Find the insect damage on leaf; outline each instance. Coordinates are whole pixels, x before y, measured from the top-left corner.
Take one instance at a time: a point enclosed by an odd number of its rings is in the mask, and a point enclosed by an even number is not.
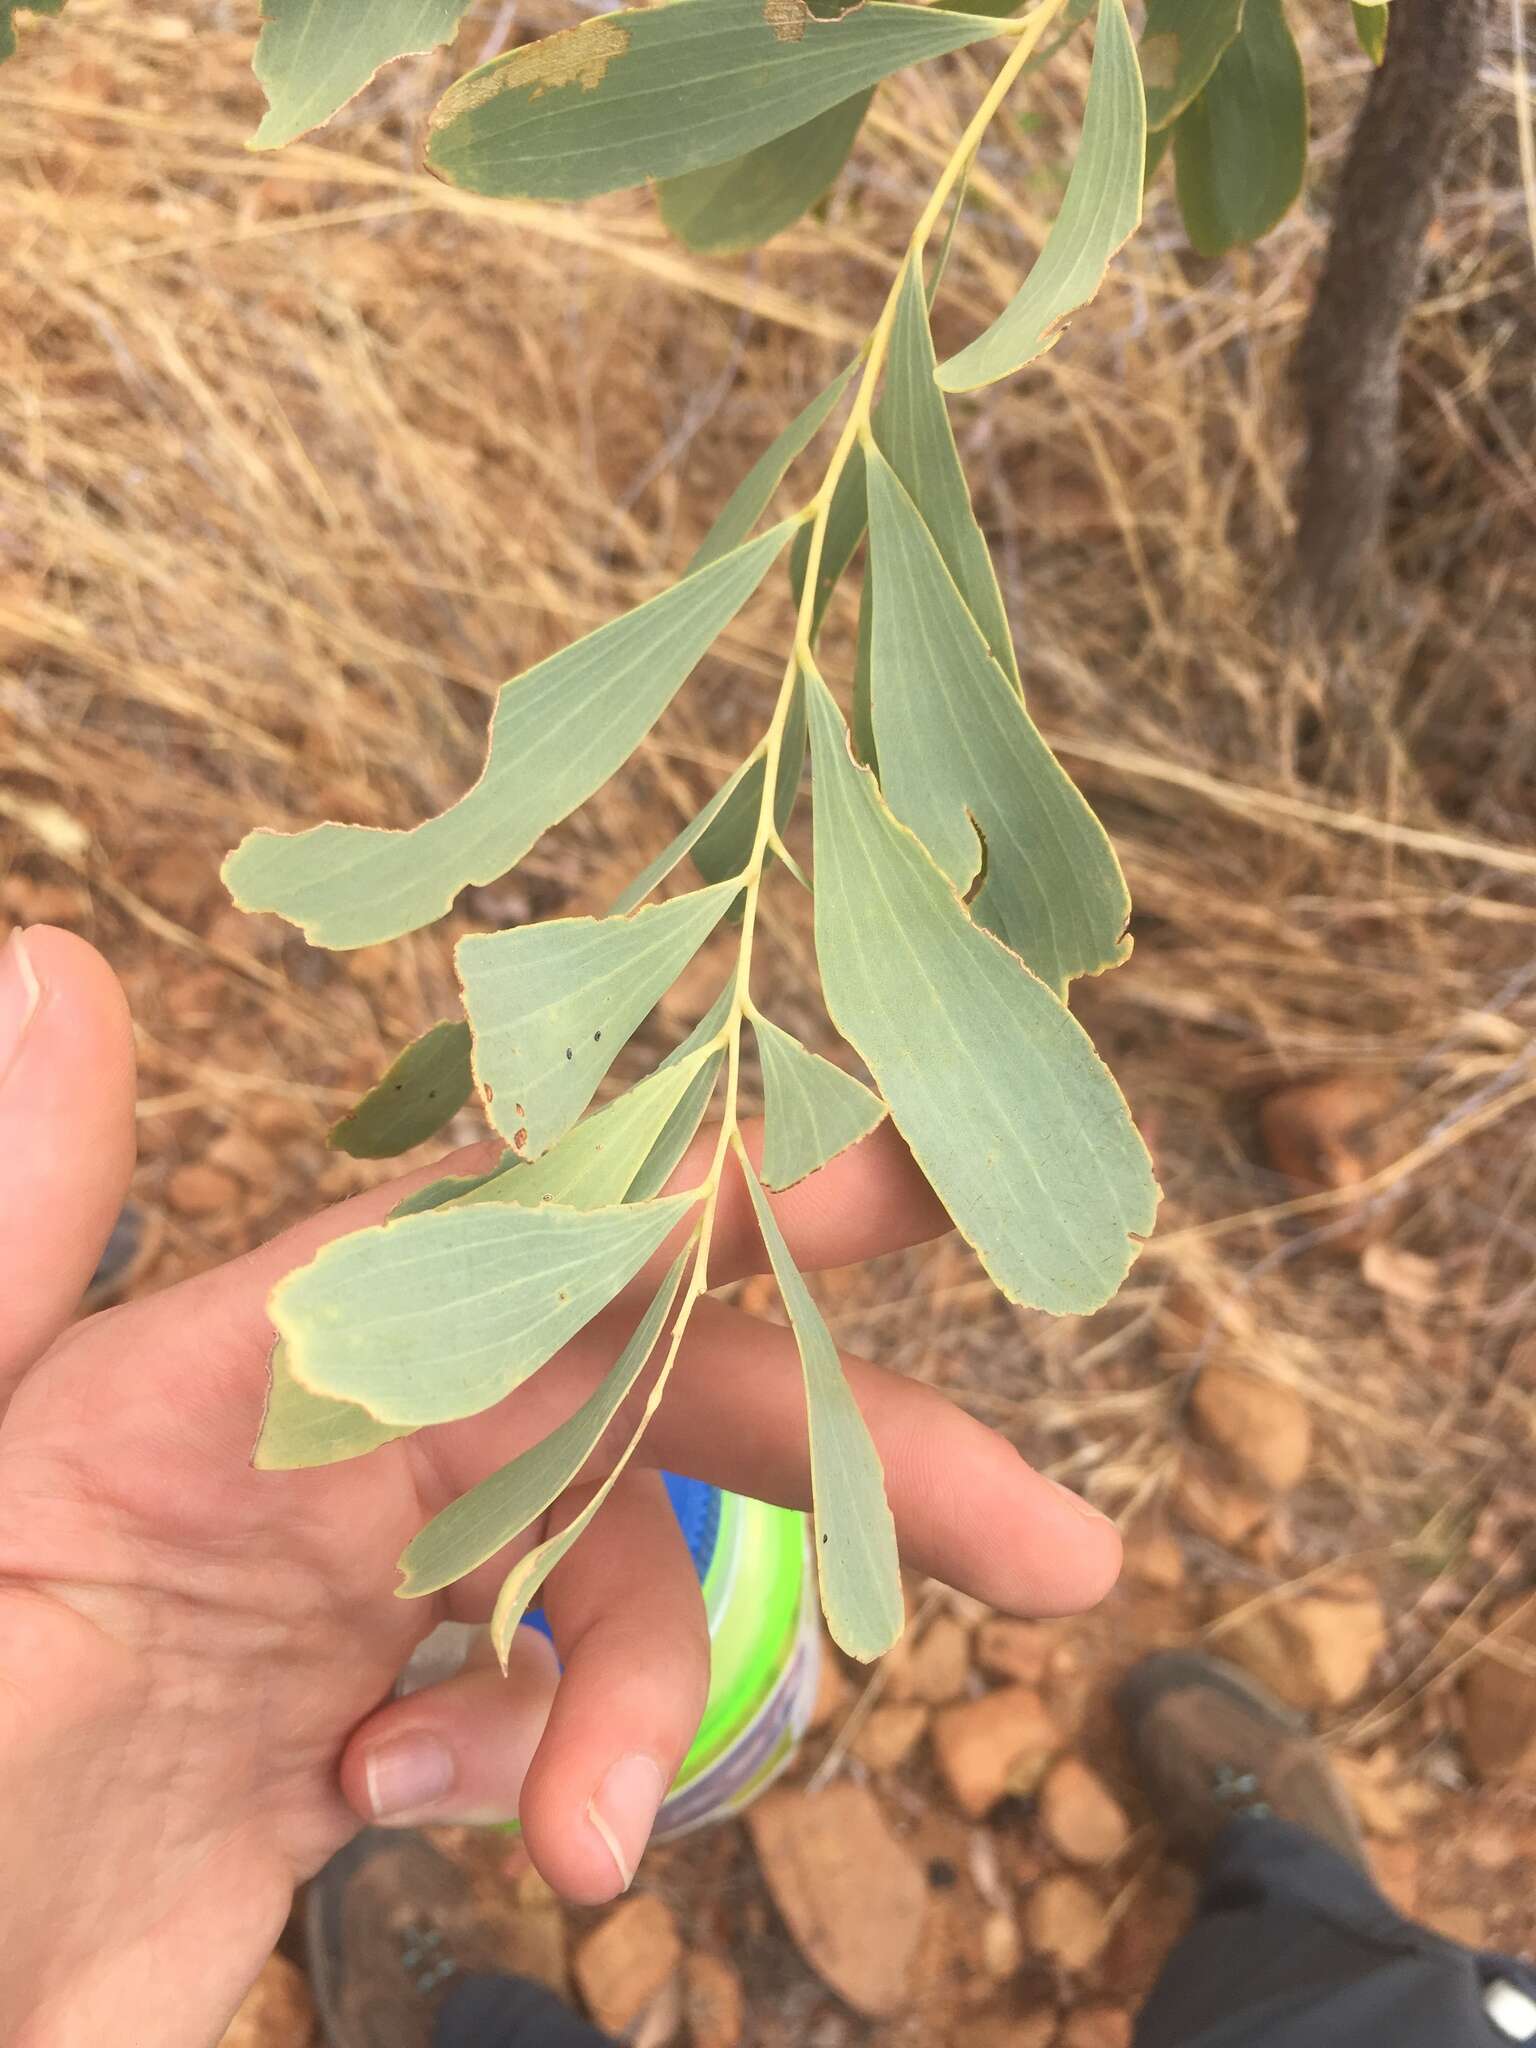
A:
[[[429,116],[428,130],[434,132],[456,119],[489,103],[502,92],[531,87],[530,104],[550,92],[575,84],[588,93],[599,88],[611,63],[629,48],[630,32],[613,21],[597,18],[570,29],[559,31],[465,77],[448,90]]]

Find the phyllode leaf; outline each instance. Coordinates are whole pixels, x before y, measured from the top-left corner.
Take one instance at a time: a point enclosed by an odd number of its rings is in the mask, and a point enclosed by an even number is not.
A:
[[[578,1476],[649,1361],[678,1291],[688,1254],[680,1254],[615,1363],[594,1393],[560,1426],[436,1515],[409,1545],[398,1562],[404,1578],[396,1593],[402,1598],[417,1598],[450,1585],[481,1565],[531,1527]]]
[[[752,1017],[763,1076],[765,1128],[761,1177],[766,1185],[778,1191],[813,1173],[874,1128],[885,1115],[885,1105],[853,1077],[817,1055],[761,1014]]]
[[[1373,65],[1379,68],[1385,57],[1388,30],[1388,14],[1386,0],[1352,0],[1352,15],[1358,43]]]
[[[641,1200],[660,1191],[698,1128],[725,1055],[721,1047],[707,1052],[701,1049],[668,1061],[622,1096],[579,1122],[536,1162],[524,1162],[509,1151],[490,1171],[476,1176],[448,1176],[415,1191],[392,1210],[389,1221],[458,1203],[509,1202],[523,1207],[554,1203],[562,1207],[588,1209]]]
[[[612,906],[612,915],[625,915],[640,905],[706,835],[728,807],[749,807],[755,824],[757,799],[762,785],[762,764],[760,759],[745,760],[699,812],[623,891]],[[706,880],[728,879],[728,873],[706,874]]]
[[[451,183],[489,195],[574,200],[721,165],[808,123],[897,70],[992,37],[998,26],[991,20],[886,0],[869,0],[836,20],[816,20],[803,0],[689,0],[687,5],[607,13],[505,54],[457,81],[431,114],[427,166]]]
[[[847,161],[872,98],[871,87],[792,130],[731,161],[661,182],[657,195],[663,222],[678,239],[697,251],[720,254],[736,253],[761,245],[802,217],[832,186]]]
[[[1139,51],[1149,133],[1155,133],[1174,121],[1203,89],[1221,57],[1239,32],[1245,0],[1149,0]]]
[[[1177,199],[1191,243],[1200,255],[1214,257],[1262,238],[1289,210],[1302,190],[1308,149],[1307,94],[1301,59],[1280,0],[1246,0],[1240,31],[1221,58],[1204,89],[1173,128]]]
[[[1019,292],[987,330],[939,368],[938,383],[948,391],[972,390],[1011,374],[1046,351],[1059,339],[1069,317],[1097,294],[1111,259],[1140,223],[1146,152],[1146,111],[1140,71],[1123,0],[1100,0],[1090,81],[1078,151],[1058,215],[1045,244]]]
[[[67,0],[0,0],[0,63],[13,55],[17,47],[14,19],[17,10],[42,15],[59,16]]]
[[[366,5],[337,5],[335,0],[264,0],[263,21],[252,64],[270,105],[250,145],[258,149],[276,149],[325,122],[361,91],[384,65],[402,56],[422,54],[451,40],[471,0],[368,0]]]
[[[878,451],[870,451],[868,467],[872,562],[876,575],[871,654],[873,728],[885,798],[895,815],[913,829],[958,892],[965,894],[985,862],[985,877],[970,906],[975,921],[994,933],[1059,995],[1076,975],[1098,973],[1127,957],[1130,900],[1118,862],[1101,824],[1034,727],[1018,689],[993,660],[916,507]]]
[[[326,823],[294,835],[253,831],[226,860],[222,875],[236,903],[249,911],[271,911],[300,926],[315,945],[346,950],[399,936],[443,916],[462,887],[498,878],[522,858],[540,835],[599,788],[632,753],[720,632],[757,588],[792,531],[788,522],[722,557],[636,609],[553,655],[504,687],[497,699],[485,769],[475,786],[450,809],[408,832]]]
[[[455,955],[474,1038],[474,1069],[492,1119],[519,1156],[535,1160],[562,1136],[586,1107],[614,1058],[718,922],[737,891],[727,882],[617,917],[561,919],[461,940]]]
[[[440,1208],[353,1233],[322,1248],[311,1262],[280,1281],[269,1302],[273,1323],[286,1344],[289,1369],[303,1388],[328,1399],[354,1402],[381,1422],[413,1427],[477,1414],[522,1383],[616,1296],[689,1211],[695,1197],[684,1195],[654,1202],[583,1212],[552,1206],[526,1207],[496,1202]]]
[[[988,548],[976,519],[944,399],[935,381],[937,368],[920,268],[915,258],[906,265],[890,342],[885,385],[874,419],[875,441],[909,496],[921,505],[924,519],[946,567],[996,662],[1016,682],[1018,673],[1006,612]]]
[[[842,398],[858,366],[858,359],[850,363],[787,425],[752,466],[717,517],[688,567],[691,574],[743,543],[761,517],[793,462],[809,445]]]
[[[694,864],[707,882],[740,876],[750,859],[758,825],[766,761],[757,759],[693,848]],[[774,825],[783,834],[794,807],[804,770],[806,747],[806,727],[803,685],[797,680],[792,694],[779,749],[775,780]]]
[[[918,1164],[1006,1297],[1056,1313],[1086,1313],[1103,1305],[1115,1292],[1154,1222],[1158,1193],[1148,1156],[1114,1080],[1069,1010],[1006,946],[972,921],[951,885],[915,836],[888,809],[872,776],[853,762],[842,717],[819,675],[808,677],[814,775],[816,945],[827,1005],[835,1026],[863,1058]]]
[[[743,1158],[743,1170],[773,1271],[797,1342],[805,1386],[812,1485],[814,1541],[823,1610],[832,1639],[851,1657],[867,1663],[884,1654],[900,1638],[905,1618],[896,1535],[879,1456],[848,1383],[830,1331],[793,1260],[759,1181]]]
[[[295,1379],[282,1338],[273,1344],[269,1362],[269,1390],[261,1431],[251,1459],[255,1469],[264,1471],[304,1469],[350,1460],[412,1433],[413,1425],[400,1426],[382,1423],[354,1403],[318,1396]]]
[[[352,1157],[375,1159],[395,1157],[432,1137],[458,1112],[473,1093],[469,1025],[445,1019],[432,1027],[398,1054],[382,1077],[328,1133],[327,1145]]]

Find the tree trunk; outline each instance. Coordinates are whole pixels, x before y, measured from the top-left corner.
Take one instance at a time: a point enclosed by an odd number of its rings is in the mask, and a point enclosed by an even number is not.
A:
[[[1323,272],[1297,356],[1308,442],[1298,488],[1297,576],[1299,605],[1317,632],[1327,637],[1346,619],[1381,543],[1395,464],[1402,331],[1420,292],[1427,232],[1438,203],[1441,179],[1479,67],[1492,0],[1391,0],[1385,61],[1373,77],[1341,174]]]

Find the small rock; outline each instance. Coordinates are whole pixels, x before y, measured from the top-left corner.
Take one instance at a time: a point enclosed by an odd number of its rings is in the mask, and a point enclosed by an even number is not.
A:
[[[675,1972],[630,2028],[625,2038],[633,2048],[670,2048],[680,2035],[684,2014],[684,1996],[680,1976]]]
[[[1338,1581],[1333,1590],[1258,1602],[1243,1618],[1217,1635],[1217,1654],[1229,1657],[1290,1704],[1306,1711],[1341,1706],[1359,1696],[1388,1637],[1380,1598],[1364,1580]],[[1251,1586],[1236,1586],[1219,1595],[1221,1610],[1228,1613],[1254,1602]]]
[[[1121,2008],[1106,2005],[1095,2005],[1082,2008],[1068,2016],[1059,2037],[1059,2048],[1129,2048],[1133,2037],[1134,2024],[1132,2016]]]
[[[242,1206],[242,1192],[239,1182],[223,1169],[203,1164],[190,1163],[179,1167],[172,1173],[167,1183],[166,1198],[171,1208],[181,1216],[196,1219],[239,1211]]]
[[[1212,1364],[1200,1371],[1190,1398],[1189,1420],[1196,1435],[1222,1456],[1239,1477],[1279,1494],[1291,1491],[1301,1482],[1310,1460],[1312,1439],[1311,1417],[1305,1401],[1289,1387],[1225,1364]]]
[[[1055,2010],[1049,2007],[1037,2007],[1018,2017],[988,2014],[967,2021],[960,2036],[967,2048],[1051,2048],[1056,2039],[1058,2020]]]
[[[1341,1755],[1332,1760],[1364,1830],[1374,1837],[1393,1839],[1401,1837],[1425,1819],[1438,1801],[1432,1789],[1415,1780],[1401,1778],[1397,1759],[1384,1752],[1369,1760]]]
[[[1173,1490],[1173,1505],[1191,1530],[1227,1548],[1235,1548],[1255,1532],[1271,1511],[1273,1503],[1268,1497],[1237,1487],[1190,1456],[1182,1457]]]
[[[817,1731],[840,1723],[852,1703],[854,1688],[843,1667],[839,1654],[828,1640],[823,1639],[820,1648],[820,1661],[817,1691],[808,1726],[809,1731]]]
[[[1469,1948],[1482,1949],[1488,1945],[1488,1928],[1484,1915],[1475,1908],[1467,1905],[1450,1905],[1434,1909],[1429,1916],[1433,1931],[1452,1941],[1458,1942]]]
[[[626,1897],[576,1948],[573,1967],[576,1982],[590,2016],[603,2031],[617,2035],[635,2023],[660,1996],[682,1959],[682,1946],[672,1912],[661,1899],[647,1893]]]
[[[277,1178],[277,1164],[271,1149],[252,1132],[236,1127],[223,1132],[209,1144],[205,1156],[205,1164],[231,1174],[251,1188],[264,1192],[273,1186]]]
[[[1046,1661],[1054,1639],[1051,1631],[1036,1622],[999,1618],[984,1623],[977,1632],[974,1649],[977,1665],[991,1676],[1021,1684],[1038,1686],[1044,1674]]]
[[[1463,1840],[1464,1853],[1478,1869],[1495,1872],[1507,1869],[1519,1853],[1519,1846],[1513,1834],[1507,1829],[1492,1823],[1486,1823],[1473,1829]]]
[[[690,2048],[738,2048],[744,2025],[745,2001],[740,1975],[725,1958],[697,1951],[688,1956],[683,1972],[684,2004]]]
[[[997,1982],[1004,1982],[1016,1973],[1022,1961],[1022,1942],[1015,1914],[999,1908],[988,1914],[982,1928],[982,1954],[987,1975]]]
[[[1051,1875],[1041,1880],[1032,1891],[1025,1909],[1025,1932],[1032,1946],[1068,1971],[1084,1969],[1101,1952],[1110,1930],[1100,1898],[1079,1878],[1069,1875]]]
[[[853,1783],[834,1783],[815,1796],[788,1789],[769,1794],[748,1810],[746,1821],[764,1878],[798,1948],[827,1985],[859,2013],[876,2019],[896,2012],[907,2002],[912,1961],[923,1933],[929,1895],[922,1871],[889,1827],[870,1789]]]
[[[308,2048],[315,2034],[315,2013],[304,1974],[283,1956],[271,1955],[221,2040],[218,2048]]]
[[[1415,1917],[1418,1904],[1419,1872],[1419,1850],[1411,1839],[1372,1843],[1370,1857],[1372,1873],[1379,1888],[1395,1908],[1407,1918]]]
[[[970,1675],[970,1635],[962,1623],[951,1614],[941,1614],[931,1622],[910,1654],[901,1679],[903,1697],[933,1705],[944,1705],[965,1696]]]
[[[215,860],[202,850],[179,846],[167,849],[155,860],[143,878],[142,891],[157,907],[185,926],[193,924],[199,911],[218,888],[218,874]]]
[[[545,1985],[564,2000],[569,1994],[568,1944],[563,1909],[558,1895],[531,1866],[518,1872],[512,1882],[515,1911],[509,1915],[503,1939],[506,1969]]]
[[[1340,1189],[1359,1185],[1379,1163],[1377,1128],[1396,1107],[1400,1091],[1395,1078],[1378,1074],[1347,1073],[1278,1088],[1263,1101],[1258,1112],[1259,1133],[1270,1165],[1304,1191]]]
[[[894,1702],[875,1706],[851,1742],[852,1753],[871,1770],[878,1772],[894,1770],[907,1760],[928,1725],[929,1711],[923,1704]]]
[[[933,1723],[933,1744],[938,1767],[955,1802],[966,1816],[979,1820],[1006,1795],[1028,1795],[1036,1788],[1053,1753],[1061,1746],[1059,1732],[1037,1691],[1016,1685],[940,1710]]]
[[[1133,1533],[1125,1544],[1124,1569],[1126,1576],[1155,1590],[1170,1592],[1179,1590],[1185,1582],[1186,1572],[1182,1549],[1173,1533],[1165,1527],[1157,1525]]]
[[[1063,1756],[1049,1770],[1038,1794],[1041,1829],[1057,1852],[1070,1862],[1093,1867],[1110,1862],[1122,1852],[1130,1838],[1131,1827],[1125,1811],[1098,1774],[1075,1756]]]
[[[1536,1600],[1526,1599],[1496,1618],[1494,1630],[1468,1669],[1461,1688],[1462,1745],[1471,1769],[1486,1782],[1512,1779],[1536,1783]]]

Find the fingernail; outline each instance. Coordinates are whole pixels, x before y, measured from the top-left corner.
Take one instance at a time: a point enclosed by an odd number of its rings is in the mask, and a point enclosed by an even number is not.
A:
[[[588,1806],[588,1817],[613,1858],[623,1890],[628,1891],[649,1838],[666,1789],[666,1780],[653,1758],[642,1754],[631,1754],[612,1765]]]
[[[373,1815],[376,1821],[398,1823],[437,1803],[451,1789],[457,1772],[453,1754],[437,1738],[422,1732],[411,1732],[380,1743],[368,1751],[365,1767],[366,1790]]]
[[[42,989],[28,952],[22,933],[18,928],[0,953],[0,1084],[4,1081],[18,1055],[42,1000]]]
[[[1087,1500],[1053,1478],[1050,1483],[1066,1502],[1083,1518],[1095,1521],[1107,1521],[1111,1519]]]

